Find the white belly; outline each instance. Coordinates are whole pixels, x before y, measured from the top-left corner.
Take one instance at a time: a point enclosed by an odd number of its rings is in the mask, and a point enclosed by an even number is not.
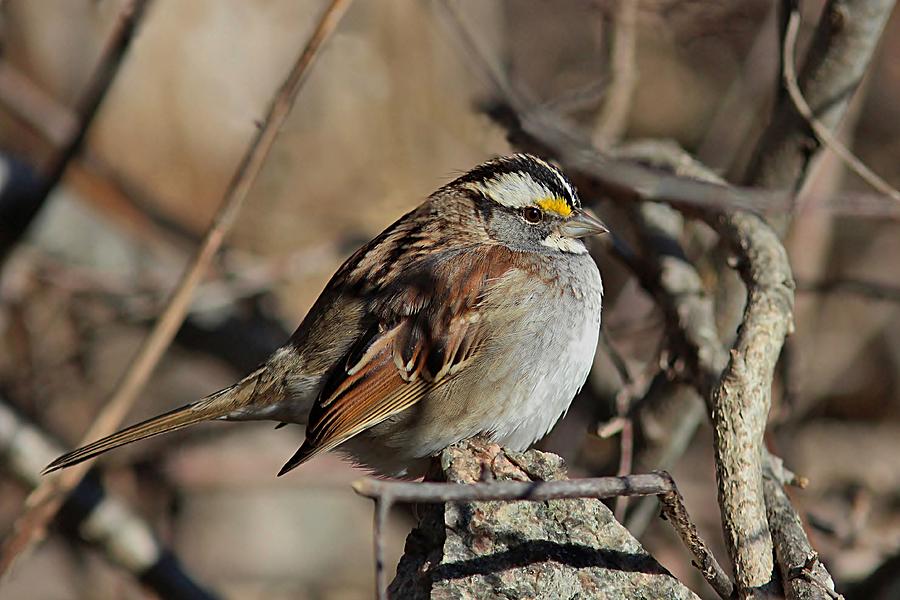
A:
[[[554,317],[523,344],[523,350],[512,357],[510,372],[505,379],[509,387],[505,395],[506,409],[499,414],[489,436],[500,444],[512,450],[524,450],[546,435],[568,409],[574,397],[584,384],[592,366],[599,335],[602,288],[596,266],[591,262],[591,270],[597,279],[589,279],[591,286],[580,291],[585,295],[580,299],[566,296],[569,300],[555,299]],[[517,360],[521,362],[517,369],[515,364]]]

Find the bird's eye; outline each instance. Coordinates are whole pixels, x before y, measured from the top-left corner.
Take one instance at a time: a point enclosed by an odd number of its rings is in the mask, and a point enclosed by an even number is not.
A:
[[[543,213],[540,209],[533,207],[527,207],[523,209],[522,214],[525,221],[531,224],[536,224],[541,222],[543,218]]]

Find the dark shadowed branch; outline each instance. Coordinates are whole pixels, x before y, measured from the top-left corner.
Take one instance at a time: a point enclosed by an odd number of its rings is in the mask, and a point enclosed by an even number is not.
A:
[[[26,204],[12,214],[6,214],[0,221],[0,265],[42,208],[50,194],[62,178],[70,162],[80,151],[100,106],[114,80],[136,30],[147,7],[148,0],[128,0],[117,16],[117,21],[102,53],[99,65],[79,103],[77,112],[79,123],[53,157],[46,173],[42,176],[40,187]]]
[[[210,600],[216,596],[203,588],[184,570],[176,556],[159,542],[149,524],[136,514],[119,498],[106,492],[99,478],[89,476],[84,479],[70,495],[61,509],[57,522],[60,529],[71,538],[89,543],[102,552],[109,562],[129,572],[138,580],[161,597],[178,598],[184,600]],[[64,451],[62,446],[48,434],[29,422],[9,406],[4,397],[0,396],[0,464],[23,485],[34,487],[40,483],[42,467]]]

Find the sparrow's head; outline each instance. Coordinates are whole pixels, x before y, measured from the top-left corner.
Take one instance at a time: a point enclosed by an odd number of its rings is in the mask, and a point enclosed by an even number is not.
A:
[[[527,154],[517,154],[512,156],[497,158],[479,165],[447,186],[465,193],[475,206],[475,213],[490,238],[515,250],[541,252],[586,253],[587,249],[581,238],[609,231],[599,219],[583,209],[575,188],[558,168],[534,156]]]

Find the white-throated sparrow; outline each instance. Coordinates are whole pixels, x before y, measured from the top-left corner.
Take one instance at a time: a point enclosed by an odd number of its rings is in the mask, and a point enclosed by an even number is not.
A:
[[[305,442],[278,474],[283,474],[319,453],[338,448],[358,463],[386,475],[417,476],[423,473],[431,456],[458,441],[481,434],[510,449],[523,450],[546,434],[564,413],[588,376],[598,340],[602,291],[601,277],[581,238],[607,231],[601,222],[581,208],[575,189],[558,169],[532,155],[520,154],[488,161],[446,185],[351,256],[334,275],[296,332],[265,364],[233,386],[61,456],[45,469],[51,471],[75,464],[121,445],[207,420],[270,420],[307,425]]]

